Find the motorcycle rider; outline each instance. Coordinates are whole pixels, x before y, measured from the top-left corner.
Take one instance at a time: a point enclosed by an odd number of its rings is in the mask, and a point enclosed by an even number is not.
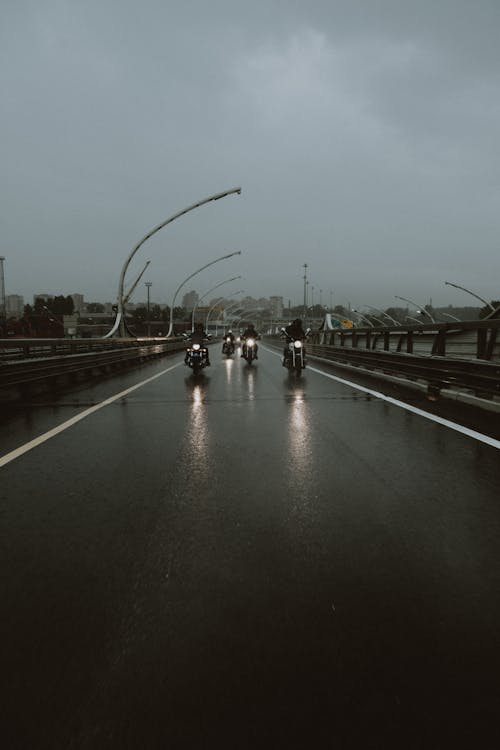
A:
[[[224,339],[223,343],[222,352],[225,353],[225,345],[227,342],[228,337],[230,339],[230,343],[232,346],[234,352],[235,337],[230,328],[224,335]]]
[[[206,349],[207,353],[207,366],[210,366],[210,362],[208,349],[205,342],[209,340],[209,337],[204,328],[202,323],[199,322],[194,324],[193,330],[187,335],[187,339],[192,347],[193,344],[198,344],[202,347]],[[188,364],[188,352],[186,351],[185,359],[185,363]]]
[[[254,323],[249,323],[245,331],[241,334],[242,348],[242,352],[240,356],[244,358],[246,351],[246,340],[249,338],[253,338],[255,342],[255,359],[258,359],[258,347],[256,342],[259,336],[254,327]]]
[[[285,329],[285,331],[288,336],[293,339],[300,339],[302,342],[306,337],[306,333],[302,326],[302,320],[299,318],[295,318]],[[285,366],[286,358],[290,355],[288,344],[286,340],[283,355],[284,353],[283,366]]]

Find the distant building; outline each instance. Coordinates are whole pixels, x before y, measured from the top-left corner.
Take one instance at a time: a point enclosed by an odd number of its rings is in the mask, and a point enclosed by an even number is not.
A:
[[[279,296],[271,296],[270,298],[271,316],[274,318],[283,318],[283,297]]]
[[[182,307],[186,309],[191,309],[197,304],[199,297],[198,293],[193,290],[183,296]]]
[[[44,301],[45,302],[50,301],[54,299],[54,295],[53,294],[43,293],[38,293],[33,295],[33,305],[35,305],[37,300],[40,299]]]
[[[80,314],[84,311],[85,307],[84,294],[75,293],[71,295],[74,305],[74,312]]]
[[[22,317],[24,310],[24,299],[22,295],[11,294],[6,296],[6,313],[7,317],[13,317],[18,318]]]

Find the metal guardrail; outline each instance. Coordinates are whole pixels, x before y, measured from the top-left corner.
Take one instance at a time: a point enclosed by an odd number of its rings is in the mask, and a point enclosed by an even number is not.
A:
[[[64,378],[75,379],[80,376],[111,371],[115,369],[138,364],[148,359],[184,349],[184,340],[175,338],[170,340],[160,339],[14,339],[0,339],[0,391],[22,393],[36,386],[42,386],[49,382],[54,383]]]
[[[457,324],[427,324],[403,327],[374,327],[317,331],[312,334],[308,348],[311,355],[365,369],[372,372],[400,376],[427,383],[429,392],[437,395],[442,388],[464,389],[479,397],[500,398],[500,319],[491,319]],[[129,338],[103,339],[59,339],[0,339],[0,391],[15,388],[22,390],[47,381],[55,381],[62,376],[78,378],[79,373],[110,371],[115,368],[139,363],[149,358],[184,349],[185,343],[182,338],[133,339]]]
[[[387,351],[465,359],[479,359],[489,361],[500,361],[500,318],[456,323],[433,323],[394,327],[379,326],[314,332],[313,343],[324,344],[343,348],[362,349],[372,351]]]
[[[478,321],[393,327],[380,326],[312,332],[307,348],[308,354],[332,361],[362,368],[374,374],[398,376],[426,384],[429,394],[436,396],[443,389],[463,390],[477,397],[497,400],[500,396],[500,319],[490,319]]]
[[[478,397],[489,398],[500,395],[500,364],[474,360],[462,360],[435,356],[413,355],[398,353],[365,351],[357,349],[317,345],[311,344],[307,349],[309,354],[333,361],[352,365],[383,374],[402,376],[411,379],[427,383],[429,393],[436,395],[443,389],[466,389]]]

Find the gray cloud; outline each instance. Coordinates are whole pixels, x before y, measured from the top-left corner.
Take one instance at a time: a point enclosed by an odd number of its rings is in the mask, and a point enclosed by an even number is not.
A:
[[[280,294],[293,302],[302,299],[302,263],[309,263],[311,285],[334,292],[336,301],[390,306],[395,294],[446,303],[467,304],[473,300],[442,284],[453,279],[488,298],[499,297],[498,225],[500,100],[498,35],[500,8],[495,1],[346,2],[159,2],[12,2],[4,3],[0,35],[2,116],[2,254],[6,256],[6,293],[83,292],[88,300],[114,298],[121,264],[136,240],[170,214],[214,192],[241,184],[244,194],[206,206],[177,221],[145,245],[130,272],[131,280],[148,258],[154,298],[168,302],[177,284],[196,268],[226,252],[242,249],[243,255],[209,271],[192,283],[200,292],[234,273],[243,273],[247,291],[255,297]]]

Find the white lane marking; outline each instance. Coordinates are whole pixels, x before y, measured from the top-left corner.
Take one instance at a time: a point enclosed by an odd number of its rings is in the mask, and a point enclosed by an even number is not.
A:
[[[25,444],[0,457],[0,468],[5,465],[64,431],[80,421],[108,405],[128,395],[139,388],[151,382],[183,364],[180,362],[133,386],[112,396],[105,400],[89,408]]]
[[[308,365],[306,371],[311,371],[340,383],[356,389],[410,412],[460,433],[500,450],[500,441],[489,436],[430,413],[406,403],[393,398],[382,393],[320,370]],[[267,351],[281,358],[282,355],[278,353],[266,348]]]

